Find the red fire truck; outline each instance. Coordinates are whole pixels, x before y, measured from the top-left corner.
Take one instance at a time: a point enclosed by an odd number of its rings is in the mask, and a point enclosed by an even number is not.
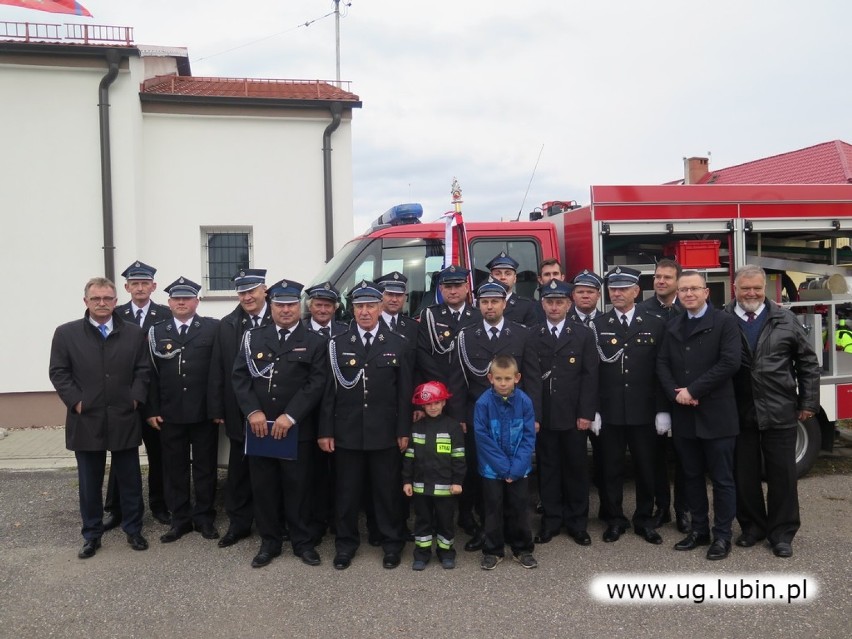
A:
[[[657,260],[665,256],[676,258],[682,265],[706,273],[713,303],[718,307],[731,298],[733,272],[743,264],[758,264],[768,271],[768,296],[798,313],[810,336],[822,363],[821,411],[816,418],[799,426],[797,461],[801,475],[811,467],[820,449],[832,450],[835,419],[852,418],[852,354],[834,349],[834,327],[852,298],[847,292],[847,277],[852,276],[852,251],[848,245],[852,230],[852,185],[669,185],[661,186],[592,186],[590,204],[580,207],[571,202],[548,201],[526,221],[464,223],[460,213],[460,193],[455,193],[456,213],[445,214],[443,222],[421,223],[422,208],[415,204],[397,205],[378,218],[367,232],[351,241],[329,262],[314,281],[332,281],[344,297],[361,278],[371,279],[395,269],[405,274],[409,281],[408,313],[413,315],[435,299],[435,274],[448,262],[460,263],[470,268],[473,289],[488,275],[485,264],[503,249],[519,261],[517,291],[532,298],[537,284],[537,266],[544,258],[559,258],[569,277],[587,267],[601,274],[618,263],[641,270],[644,296],[652,295],[651,277]],[[345,301],[341,310],[345,318],[348,310]]]

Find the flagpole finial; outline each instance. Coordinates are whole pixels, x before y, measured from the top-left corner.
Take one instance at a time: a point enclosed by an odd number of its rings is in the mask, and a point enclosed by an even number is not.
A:
[[[456,212],[460,212],[463,201],[462,196],[462,190],[458,181],[456,177],[454,177],[452,182],[451,189],[452,202],[455,208]]]

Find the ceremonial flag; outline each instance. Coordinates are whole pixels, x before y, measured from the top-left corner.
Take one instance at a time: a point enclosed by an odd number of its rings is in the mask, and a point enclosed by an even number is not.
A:
[[[75,0],[0,0],[0,4],[54,13],[62,13],[88,17],[92,17],[90,12],[78,2]]]

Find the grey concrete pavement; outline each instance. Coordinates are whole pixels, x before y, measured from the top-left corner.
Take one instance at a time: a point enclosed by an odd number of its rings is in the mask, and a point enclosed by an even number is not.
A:
[[[65,449],[65,427],[45,427],[43,428],[11,429],[2,429],[5,436],[0,437],[0,470],[46,470],[76,467],[76,460],[73,452]],[[147,465],[144,445],[140,449],[140,463]]]
[[[70,469],[50,472],[0,471],[0,636],[7,637],[245,637],[587,637],[716,637],[829,638],[848,636],[852,547],[849,535],[852,476],[807,477],[800,482],[803,527],[794,544],[795,556],[787,561],[775,558],[766,546],[734,550],[727,560],[709,563],[701,550],[682,554],[671,547],[682,536],[669,524],[660,529],[666,544],[652,547],[630,532],[613,545],[601,542],[603,526],[595,521],[590,528],[594,544],[583,549],[564,536],[535,549],[541,567],[530,571],[507,559],[492,572],[479,570],[479,554],[460,552],[458,569],[446,572],[433,562],[422,574],[410,570],[411,545],[407,545],[402,567],[391,571],[381,569],[381,551],[363,544],[350,569],[339,573],[332,568],[333,543],[328,537],[319,549],[324,563],[315,569],[304,565],[287,552],[264,569],[251,569],[249,564],[260,543],[256,536],[225,550],[193,533],[170,545],[157,542],[165,529],[146,514],[144,531],[152,545],[147,552],[133,552],[119,529],[108,532],[96,557],[83,561],[76,558],[80,545],[76,473]],[[592,599],[587,590],[592,577],[604,573],[664,575],[701,573],[717,576],[805,573],[821,588],[817,599],[805,604],[660,604],[606,605]],[[221,513],[217,523],[223,532],[226,524]],[[632,508],[629,486],[625,506]]]

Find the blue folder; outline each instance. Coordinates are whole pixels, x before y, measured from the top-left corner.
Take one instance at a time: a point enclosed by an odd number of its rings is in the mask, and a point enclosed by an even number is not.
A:
[[[280,439],[274,439],[271,433],[274,421],[267,421],[269,432],[265,437],[258,437],[254,433],[246,419],[245,426],[245,445],[244,454],[249,455],[275,458],[287,460],[296,460],[298,451],[298,437],[299,433],[298,424],[294,424],[288,431],[285,437]]]

